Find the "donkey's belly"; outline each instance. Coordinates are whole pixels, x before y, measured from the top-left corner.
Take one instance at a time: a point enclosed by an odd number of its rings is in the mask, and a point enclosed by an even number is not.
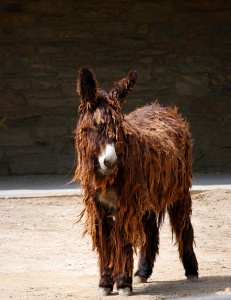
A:
[[[116,188],[108,188],[103,194],[101,190],[98,191],[98,201],[102,203],[108,210],[112,216],[114,215],[117,208],[118,195],[116,190],[114,189]]]

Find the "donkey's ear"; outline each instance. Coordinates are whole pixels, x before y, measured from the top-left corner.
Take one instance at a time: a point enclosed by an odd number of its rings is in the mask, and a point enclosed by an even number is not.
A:
[[[127,76],[127,77],[123,79],[119,82],[114,84],[114,88],[110,91],[109,96],[112,100],[115,98],[122,102],[126,99],[125,98],[133,88],[137,80],[137,72],[135,71],[130,71]]]
[[[79,71],[78,75],[77,86],[77,92],[83,101],[86,102],[94,103],[96,99],[97,95],[97,81],[96,81],[94,73],[92,71],[89,67],[82,67]]]

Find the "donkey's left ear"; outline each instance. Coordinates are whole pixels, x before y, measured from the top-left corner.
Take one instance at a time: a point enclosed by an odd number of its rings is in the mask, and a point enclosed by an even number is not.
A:
[[[82,67],[79,71],[78,75],[77,84],[77,92],[83,101],[86,102],[94,103],[97,97],[97,82],[95,78],[95,76],[91,69],[88,67]]]
[[[124,101],[126,97],[133,88],[137,80],[137,72],[135,71],[130,71],[127,76],[127,77],[123,79],[119,82],[114,84],[114,88],[110,91],[109,96],[112,100],[116,98],[117,99],[121,102],[123,102]]]

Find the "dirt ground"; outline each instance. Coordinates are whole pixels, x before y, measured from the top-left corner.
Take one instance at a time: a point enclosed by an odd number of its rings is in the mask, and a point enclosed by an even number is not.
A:
[[[0,299],[34,300],[39,299],[89,299],[98,299],[98,282],[97,255],[91,251],[91,242],[90,237],[81,238],[83,224],[74,224],[77,216],[81,211],[83,206],[80,197],[47,197],[49,198],[17,199],[0,199]],[[231,190],[214,190],[201,193],[193,196],[193,211],[192,222],[194,227],[196,246],[195,250],[199,264],[199,273],[200,279],[196,282],[189,282],[185,280],[183,268],[178,257],[177,247],[172,240],[170,229],[167,218],[161,232],[160,239],[160,254],[157,259],[153,273],[147,284],[142,284],[135,286],[132,298],[138,299],[174,299],[189,296],[217,294],[229,294],[231,298]],[[110,298],[115,299],[121,298],[115,290]],[[135,267],[138,261],[135,256]]]

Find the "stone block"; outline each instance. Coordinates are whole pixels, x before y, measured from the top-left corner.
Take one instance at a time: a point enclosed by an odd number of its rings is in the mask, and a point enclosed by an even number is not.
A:
[[[0,62],[0,70],[2,70],[4,72],[10,71],[16,73],[22,72],[24,69],[28,64],[30,59],[21,57],[16,58],[8,57],[9,58],[1,59]]]
[[[210,129],[213,131],[217,129],[222,121],[222,117],[218,117],[212,114],[210,114],[206,115],[206,119],[203,114],[199,114],[197,115],[188,113],[188,119],[191,125],[190,126],[192,132],[195,137],[200,140],[200,142],[208,138],[208,133]],[[196,100],[199,102],[202,100]]]
[[[7,18],[2,18],[2,23],[4,27],[19,27],[34,26],[36,25],[38,20],[37,19],[35,16],[27,14],[11,14],[13,15],[8,15]]]
[[[59,155],[56,153],[49,153],[47,154],[40,154],[26,155],[22,155],[11,157],[10,162],[10,168],[11,174],[17,175],[30,174],[57,174],[59,169],[60,159]]]
[[[68,14],[63,15],[61,14],[58,15],[54,14],[47,15],[45,14],[41,14],[39,18],[40,25],[44,27],[54,27],[52,26],[58,27],[62,27],[67,25],[68,24],[72,25],[70,24],[76,23],[76,19],[75,16],[71,16]]]
[[[91,21],[91,22],[96,21],[106,22],[105,21],[111,22],[111,20],[115,20],[115,16],[116,18],[119,14],[119,10],[115,10],[113,6],[109,5],[109,7],[104,7],[103,3],[101,1],[101,3],[90,5],[87,7],[80,7],[75,10],[75,16],[77,20],[83,20],[88,22]],[[106,1],[104,2],[108,2],[109,3],[110,2]],[[99,6],[100,4],[100,8],[99,10]],[[110,4],[112,3],[111,1]]]
[[[121,47],[121,49],[134,49],[138,50],[147,48],[149,43],[148,43],[147,39],[141,36],[132,35],[134,36],[129,35],[131,36],[122,36],[115,37],[111,39],[111,44],[115,47]]]
[[[61,137],[66,135],[67,133],[67,128],[63,126],[59,126],[49,127],[45,126],[47,127],[37,127],[36,134],[36,135],[38,138],[49,137],[47,138],[54,137]]]
[[[155,23],[162,22],[168,19],[169,18],[172,11],[172,4],[169,2],[163,2],[155,3],[148,1],[139,1],[141,2],[136,2],[135,4],[130,11],[128,16],[130,20],[134,22],[145,23]]]
[[[6,155],[8,158],[13,157],[24,155],[29,155],[27,156],[41,154],[46,154],[51,152],[55,144],[55,140],[50,138],[51,139],[47,139],[47,141],[39,142],[41,141],[34,141],[36,142],[32,145],[28,147],[29,146],[13,147],[6,147],[5,149]]]
[[[64,51],[66,47],[66,43],[63,41],[59,42],[43,42],[39,44],[39,53],[44,54],[52,54],[62,52]]]
[[[175,24],[167,25],[163,24],[153,25],[149,31],[149,38],[150,42],[154,45],[161,45],[170,46],[173,48],[175,48],[183,45],[187,42],[186,41],[188,35],[187,30],[186,28],[179,24]]]
[[[0,94],[0,109],[4,110],[7,109],[7,110],[11,109],[11,110],[21,106],[23,106],[27,104],[27,100],[25,95],[21,93],[18,93],[7,90],[3,90]]]
[[[130,50],[116,51],[113,49],[109,51],[104,51],[96,53],[95,57],[96,61],[100,63],[104,63],[104,64],[109,62],[118,63],[134,62],[136,60],[136,56],[134,52],[132,54]]]
[[[0,163],[2,163],[5,155],[5,151],[1,150],[0,151]]]
[[[110,33],[117,34],[123,34],[135,32],[135,24],[127,22],[118,22],[120,21],[115,22],[111,21],[113,22],[98,22],[94,23],[94,29],[97,34],[112,34]]]
[[[1,45],[0,49],[0,53],[4,61],[6,60],[6,64],[10,62],[11,63],[15,65],[16,64],[18,59],[22,65],[26,64],[29,60],[28,57],[34,53],[35,49],[34,45],[30,43],[26,42],[23,43],[15,38],[13,42],[11,41],[4,41]],[[24,60],[21,59],[26,59]]]
[[[60,164],[59,173],[64,174],[71,174],[69,173],[75,169],[73,169],[75,166],[75,156],[74,149],[70,154],[62,157],[61,160]]]
[[[221,62],[216,58],[204,56],[188,55],[167,55],[165,61],[169,68],[173,70],[178,71],[185,73],[192,73],[196,72],[205,73],[217,73],[221,71]]]
[[[174,76],[170,73],[162,73],[160,72],[159,74],[155,74],[155,76],[153,76],[152,82],[152,86],[155,94],[156,90],[163,90],[168,91],[166,90],[171,90],[171,94],[173,94],[175,82],[175,80]],[[162,69],[158,70],[161,71],[161,70]]]
[[[63,36],[63,32],[56,29],[57,28],[49,27],[27,27],[29,28],[24,28],[20,30],[20,33],[23,37],[23,39],[28,39],[45,40],[58,40]]]
[[[140,58],[140,62],[143,64],[149,64],[153,63],[153,57],[148,56],[144,56]]]
[[[58,88],[59,84],[58,80],[56,78],[52,77],[46,77],[46,79],[38,79],[34,80],[33,85],[33,89],[37,91],[41,90],[45,91],[48,90],[56,90]]]
[[[9,162],[6,154],[5,151],[1,150],[0,151],[0,176],[10,175],[9,174]]]
[[[0,129],[0,141],[1,147],[9,147],[9,146],[13,147],[31,146],[33,143],[33,138],[31,134],[30,129],[21,127],[23,128],[14,128],[4,129]]]
[[[207,23],[202,25],[202,24],[192,27],[191,34],[196,37],[196,40],[202,42],[203,40],[205,45],[218,45],[223,46],[227,44],[229,47],[230,43],[229,42],[231,38],[231,35],[230,28],[229,24],[216,24],[216,21],[214,25],[214,23],[210,24]]]
[[[143,56],[155,56],[155,59],[163,56],[164,58],[170,51],[171,53],[171,49],[169,49],[169,47],[165,45],[161,45],[157,44],[159,45],[151,45],[153,46],[146,49],[141,50],[140,53]],[[166,64],[166,62],[163,63]]]
[[[195,11],[198,12],[202,11],[203,12],[213,11],[227,9],[231,8],[231,3],[227,1],[228,2],[219,1],[215,0],[200,2],[202,1],[185,1],[177,0],[173,3],[175,3],[175,7],[177,11],[182,11],[191,12]]]
[[[206,76],[202,74],[190,74],[186,75],[181,75],[177,76],[176,81],[176,91],[179,96],[188,96],[201,97],[208,93],[209,91],[209,84],[207,76]]]
[[[60,97],[60,92],[57,92],[57,97],[49,97],[47,94],[47,97],[44,93],[44,97],[41,92],[39,97],[36,95],[32,95],[28,96],[28,105],[32,106],[43,107],[61,107],[65,106],[66,102],[64,98]],[[53,95],[52,91],[51,94]]]
[[[60,86],[61,84],[61,88],[62,94],[65,96],[74,97],[76,96],[77,98],[76,85],[76,78],[72,78],[70,79],[64,79],[62,80]]]
[[[230,114],[226,116],[223,122],[222,127],[223,128],[226,130],[227,130],[231,131],[231,115]]]
[[[192,100],[191,105],[191,111],[192,113],[209,114],[207,113],[212,114],[218,115],[227,113],[228,110],[229,112],[230,105],[228,100],[221,99],[212,97],[212,94],[209,98],[209,94],[208,96],[204,97],[201,99],[196,99]]]
[[[177,21],[182,24],[189,24],[206,25],[210,24],[211,26],[216,23],[218,27],[221,23],[226,24],[230,21],[230,10],[226,9],[222,10],[217,9],[211,10],[207,7],[208,9],[206,12],[202,10],[194,10],[196,11],[188,10],[177,10],[176,14],[174,16]],[[221,1],[214,1],[220,4],[219,5],[221,4]]]
[[[40,125],[42,124],[43,127],[57,127],[55,126],[61,127],[65,127],[66,125],[69,121],[69,118],[67,121],[67,118],[62,115],[56,115],[52,114],[48,116],[44,115],[43,115],[41,119]],[[39,128],[39,125],[38,126]]]
[[[76,67],[72,65],[73,66],[60,66],[56,67],[57,72],[59,80],[62,81],[62,79],[73,79],[73,78],[77,79],[78,67],[80,66],[76,65]],[[86,61],[83,60],[83,65],[86,65],[90,62],[88,61],[87,60],[85,56],[85,59]]]
[[[37,126],[37,122],[39,121],[41,117],[40,113],[31,111],[26,109],[20,108],[22,109],[17,109],[17,111],[13,110],[9,112],[5,111],[5,115],[3,119],[3,128],[5,127],[6,129],[15,127],[24,126],[30,128]]]
[[[24,11],[26,6],[25,3],[21,2],[11,1],[4,1],[3,6],[3,10],[8,13],[19,13]]]
[[[57,0],[55,2],[52,0],[41,0],[39,1],[29,1],[27,5],[27,8],[28,12],[36,14],[49,15],[55,15],[59,16],[65,14],[63,13],[73,12],[73,1],[69,1]]]
[[[11,78],[3,79],[2,77],[1,88],[2,89],[4,94],[6,93],[11,93],[14,91],[21,92],[22,94],[26,94],[25,91],[29,90],[32,88],[32,84],[30,80],[26,79],[25,80],[21,78]],[[0,99],[4,96],[0,94]],[[18,94],[14,93],[14,96],[15,94],[18,98]],[[0,101],[0,107],[1,105],[1,99]],[[8,92],[7,91],[8,89]]]
[[[64,36],[65,40],[70,40],[77,39],[75,40],[81,39],[86,40],[94,38],[94,33],[91,29],[87,30],[87,28],[82,24],[81,26],[77,25],[79,26],[73,25],[68,27],[65,31],[65,32]]]
[[[49,64],[45,63],[33,63],[32,61],[31,66],[30,76],[33,78],[42,77],[44,77],[42,78],[49,76],[53,76],[53,77],[57,76],[57,72],[56,68],[55,68]]]

